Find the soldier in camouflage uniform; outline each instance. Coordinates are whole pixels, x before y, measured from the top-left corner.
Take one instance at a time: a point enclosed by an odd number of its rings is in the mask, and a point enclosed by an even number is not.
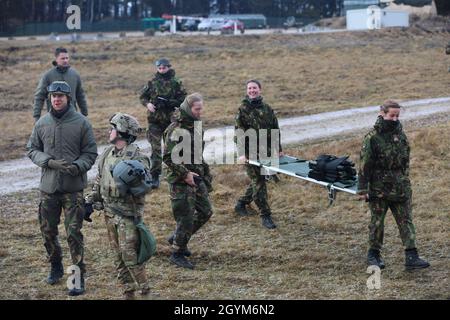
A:
[[[260,151],[259,134],[261,129],[268,129],[267,140],[267,151],[271,151],[271,129],[279,129],[278,121],[274,111],[267,103],[263,102],[263,98],[261,95],[261,84],[256,80],[251,80],[247,82],[247,96],[243,99],[237,115],[235,119],[235,129],[240,129],[244,131],[251,129],[255,130],[257,135],[256,157],[259,159],[261,150]],[[251,181],[244,195],[238,201],[235,207],[235,212],[242,216],[246,216],[249,214],[246,208],[247,205],[254,201],[260,210],[262,225],[269,229],[274,229],[276,226],[271,217],[271,211],[267,201],[268,197],[266,183],[266,176],[261,174],[260,168],[247,163],[245,166],[246,172]],[[238,145],[245,146],[245,155],[240,156],[240,162],[247,162],[249,158],[250,147],[245,140],[245,136],[236,136],[235,140]],[[279,156],[283,155],[281,144],[281,140],[279,138]],[[268,152],[269,157],[271,152]]]
[[[62,263],[62,251],[58,239],[58,228],[62,209],[64,209],[64,222],[73,265],[79,266],[81,273],[81,287],[70,289],[68,294],[73,296],[83,294],[85,289],[84,284],[85,265],[83,261],[84,253],[83,235],[81,232],[84,212],[83,203],[83,190],[87,185],[87,172],[93,165],[97,156],[97,148],[92,128],[87,118],[70,107],[71,89],[67,83],[62,81],[55,81],[46,90],[51,94],[49,98],[52,104],[52,108],[49,113],[37,120],[27,146],[28,155],[35,164],[42,168],[42,175],[39,188],[41,192],[39,208],[39,223],[45,246],[51,266],[50,272],[46,281],[52,285],[57,283],[65,273]]]
[[[123,160],[136,160],[142,163],[146,170],[150,171],[151,167],[150,159],[141,153],[137,145],[133,144],[140,130],[138,121],[133,117],[127,114],[117,113],[110,120],[111,128],[109,140],[113,145],[106,149],[99,159],[98,172],[93,188],[93,192],[86,197],[86,203],[93,204],[96,209],[103,209],[109,238],[111,246],[115,253],[115,262],[119,280],[123,286],[123,294],[125,299],[133,299],[136,291],[140,290],[141,295],[148,295],[149,287],[145,268],[145,264],[138,264],[138,250],[140,242],[136,225],[142,218],[144,212],[145,196],[136,197],[129,193],[125,196],[121,195],[112,174],[112,168]]]
[[[187,247],[189,240],[210,218],[213,213],[209,195],[212,190],[212,178],[208,164],[204,162],[202,154],[203,146],[203,132],[200,128],[201,122],[200,118],[203,108],[203,99],[198,93],[187,96],[174,117],[174,121],[167,129],[164,134],[165,148],[163,159],[168,168],[167,179],[169,184],[173,215],[177,223],[175,232],[168,240],[173,249],[170,259],[172,263],[185,268],[194,269],[193,264],[185,258],[191,254]],[[186,158],[176,159],[180,152],[177,147],[182,140],[185,144],[182,153]],[[201,150],[194,150],[194,135],[202,142]]]
[[[371,221],[369,225],[369,248],[367,261],[369,265],[376,265],[383,269],[385,265],[380,252],[383,243],[384,229],[384,221],[387,210],[391,209],[400,232],[400,236],[405,249],[405,265],[407,269],[425,268],[429,266],[428,262],[419,258],[416,247],[415,228],[412,219],[411,197],[412,193],[409,177],[409,170],[410,148],[407,138],[398,119],[400,114],[400,107],[398,103],[388,100],[380,108],[380,114],[375,124],[374,129],[367,134],[364,139],[360,157],[358,192],[360,198],[368,201],[371,214]]]
[[[148,82],[141,91],[140,102],[148,109],[147,114],[148,123],[147,138],[151,145],[152,151],[151,157],[152,163],[152,175],[154,183],[153,188],[159,188],[159,178],[161,174],[162,155],[161,154],[161,139],[164,132],[171,122],[171,117],[176,108],[178,108],[186,96],[186,92],[180,80],[175,75],[175,70],[171,68],[170,62],[167,59],[163,58],[156,61],[157,72],[154,78]]]

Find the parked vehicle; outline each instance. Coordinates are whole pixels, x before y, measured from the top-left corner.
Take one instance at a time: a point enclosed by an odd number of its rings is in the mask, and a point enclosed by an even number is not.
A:
[[[234,32],[235,24],[236,22],[236,27],[240,32],[242,34],[245,32],[245,28],[244,23],[238,20],[227,20],[221,29],[223,35],[224,34],[231,34]]]
[[[193,19],[188,19],[182,24],[181,29],[183,31],[196,31],[198,30],[198,26],[200,22],[200,21]]]
[[[201,31],[216,30],[220,30],[225,23],[225,20],[223,19],[204,19],[199,23],[198,28],[198,30]]]

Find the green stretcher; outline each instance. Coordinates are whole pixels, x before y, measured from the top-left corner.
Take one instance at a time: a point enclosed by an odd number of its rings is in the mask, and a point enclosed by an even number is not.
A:
[[[308,177],[308,173],[312,170],[309,167],[309,161],[290,156],[281,156],[278,165],[274,164],[272,165],[270,161],[259,161],[249,160],[249,164],[264,168],[270,171],[284,174],[324,186],[328,192],[329,205],[333,204],[336,198],[337,191],[340,191],[356,195],[357,191],[357,180],[353,182],[344,182],[346,183],[336,182],[332,183],[318,180]]]

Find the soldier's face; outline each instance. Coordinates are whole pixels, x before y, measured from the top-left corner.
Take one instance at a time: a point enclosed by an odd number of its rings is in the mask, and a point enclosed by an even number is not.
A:
[[[157,66],[157,69],[158,73],[163,74],[167,73],[170,69],[169,67],[164,65],[159,65],[161,66]]]
[[[400,114],[400,108],[389,108],[389,109],[387,113],[382,113],[384,120],[389,120],[398,121]]]
[[[248,97],[252,99],[255,98],[259,97],[261,94],[261,89],[258,85],[257,83],[251,82],[247,84],[247,93]]]
[[[198,119],[200,119],[204,108],[203,105],[203,101],[198,101],[194,102],[191,108],[191,111],[194,117]]]
[[[68,53],[61,52],[56,58],[55,60],[58,66],[65,67],[65,66],[69,66],[69,57]]]
[[[52,106],[56,111],[60,111],[64,109],[67,106],[68,100],[66,95],[59,93],[54,93],[52,94],[51,95],[51,102]]]

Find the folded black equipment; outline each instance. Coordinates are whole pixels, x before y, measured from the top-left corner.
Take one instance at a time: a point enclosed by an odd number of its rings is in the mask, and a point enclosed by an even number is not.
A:
[[[319,155],[315,161],[309,161],[310,172],[308,173],[308,177],[321,181],[330,182],[330,183],[339,182],[342,184],[350,186],[354,185],[356,182],[356,171],[354,168],[354,164],[352,161],[348,160],[348,156],[340,157],[339,158],[333,155]]]

